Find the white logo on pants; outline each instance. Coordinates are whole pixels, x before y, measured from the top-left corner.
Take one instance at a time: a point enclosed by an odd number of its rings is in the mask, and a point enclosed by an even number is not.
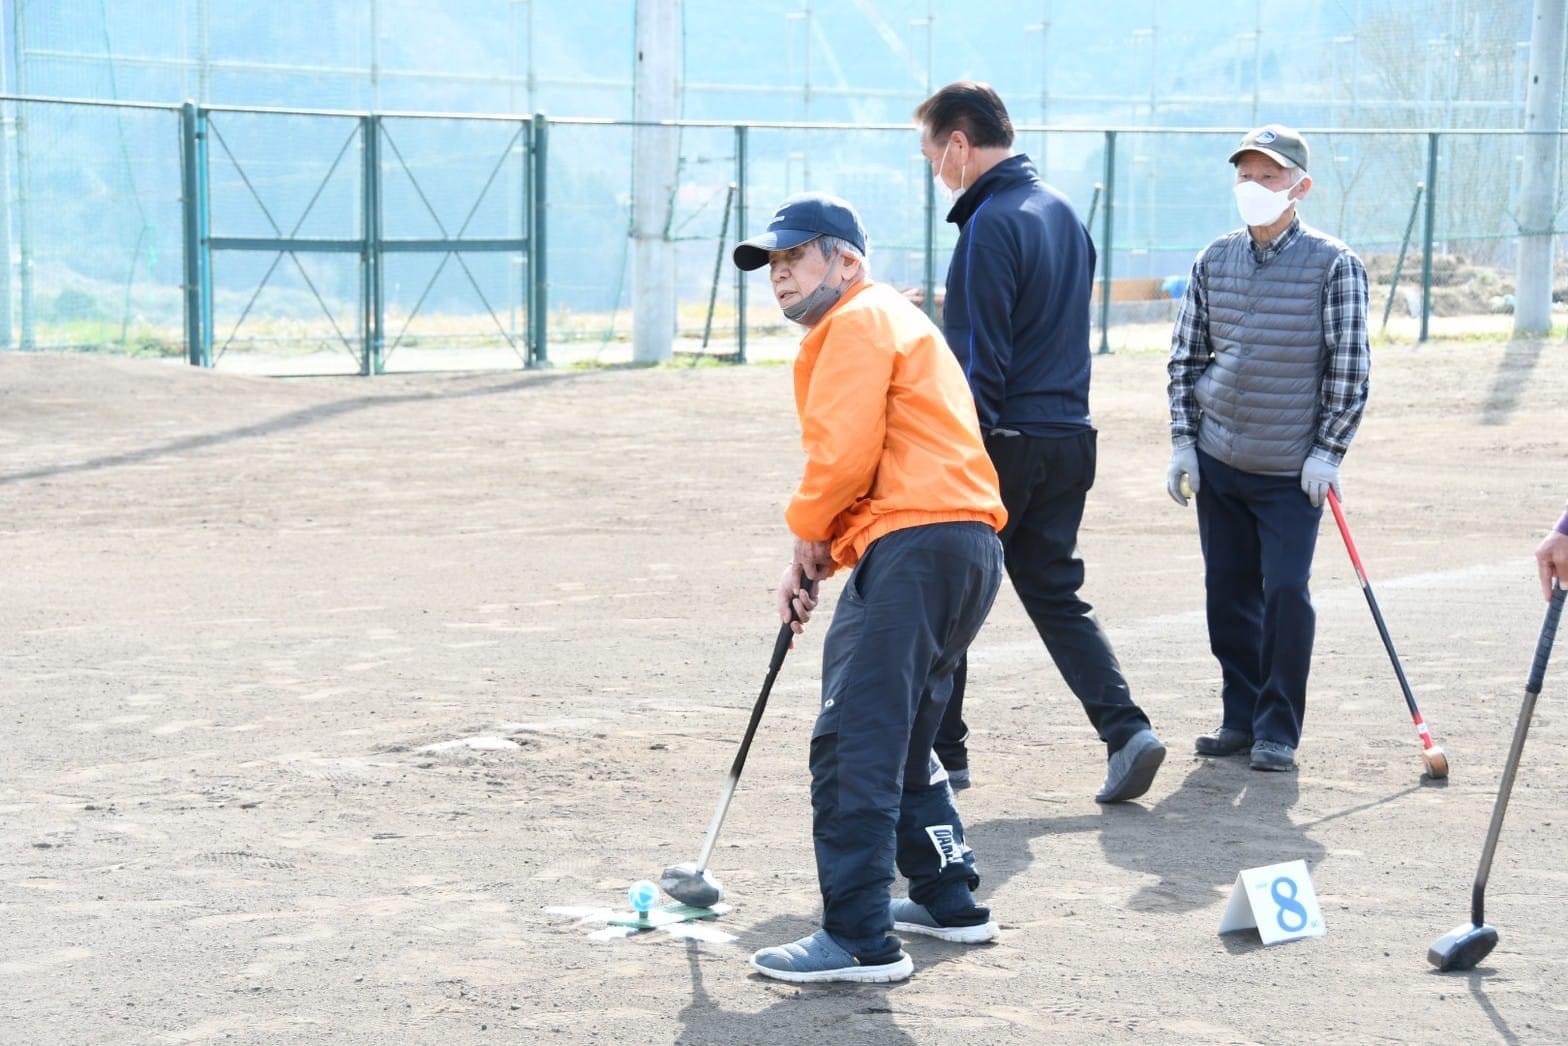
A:
[[[940,860],[939,870],[950,864],[962,863],[964,855],[970,851],[969,847],[956,839],[956,834],[952,825],[926,826],[925,831],[938,853]]]

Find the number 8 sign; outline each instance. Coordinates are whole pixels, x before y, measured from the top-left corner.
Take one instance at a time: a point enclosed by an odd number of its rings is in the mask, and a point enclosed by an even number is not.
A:
[[[1325,934],[1326,929],[1307,865],[1303,859],[1289,862],[1244,870],[1238,874],[1218,933],[1224,934],[1256,928],[1262,941],[1266,945]]]

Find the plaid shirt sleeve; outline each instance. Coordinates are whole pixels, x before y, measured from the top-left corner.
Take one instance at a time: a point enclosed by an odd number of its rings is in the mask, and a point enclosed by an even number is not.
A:
[[[1346,251],[1336,260],[1327,281],[1323,309],[1323,321],[1327,359],[1321,390],[1319,423],[1311,455],[1338,464],[1348,449],[1363,416],[1369,389],[1370,353],[1367,326],[1368,300],[1368,279],[1363,264],[1354,253]]]
[[[1212,357],[1208,334],[1208,317],[1204,285],[1206,277],[1204,256],[1200,255],[1194,263],[1173,332],[1168,369],[1169,380],[1168,391],[1171,437],[1174,448],[1195,446],[1198,436],[1199,408],[1195,394],[1196,383]]]

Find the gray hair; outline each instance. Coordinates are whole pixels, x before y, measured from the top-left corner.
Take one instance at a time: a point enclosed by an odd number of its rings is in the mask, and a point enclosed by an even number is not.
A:
[[[858,260],[864,278],[870,279],[870,270],[866,252],[862,251],[845,239],[824,234],[816,238],[815,242],[826,261],[831,262],[839,253],[846,253]]]

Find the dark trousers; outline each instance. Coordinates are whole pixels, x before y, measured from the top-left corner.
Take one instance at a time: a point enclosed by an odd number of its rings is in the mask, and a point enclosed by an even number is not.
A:
[[[950,692],[952,672],[985,619],[1000,584],[1002,551],[992,528],[982,523],[945,523],[895,531],[873,542],[844,585],[824,645],[822,703],[810,748],[814,845],[824,910],[824,928],[862,961],[898,952],[888,908],[895,866],[910,882],[910,896],[923,906],[955,892],[965,897],[980,881],[944,774],[932,758],[932,744]]]
[[[1065,438],[989,437],[986,444],[1000,479],[1001,496],[1010,517],[1001,535],[1008,576],[1064,681],[1076,696],[1101,739],[1113,753],[1139,731],[1150,727],[1148,718],[1134,702],[1111,645],[1088,604],[1077,595],[1084,581],[1084,565],[1077,552],[1077,535],[1096,470],[1096,431],[1087,430]],[[967,726],[961,716],[967,669],[962,662],[956,673],[954,690],[934,749],[947,769],[967,767]]]
[[[1200,483],[1196,498],[1200,540],[1205,563],[1206,604],[1210,646],[1222,669],[1223,726],[1296,748],[1300,738],[1315,629],[1315,613],[1309,594],[1310,573],[1322,510],[1313,506],[1294,476],[1264,476],[1238,471],[1199,451]]]

